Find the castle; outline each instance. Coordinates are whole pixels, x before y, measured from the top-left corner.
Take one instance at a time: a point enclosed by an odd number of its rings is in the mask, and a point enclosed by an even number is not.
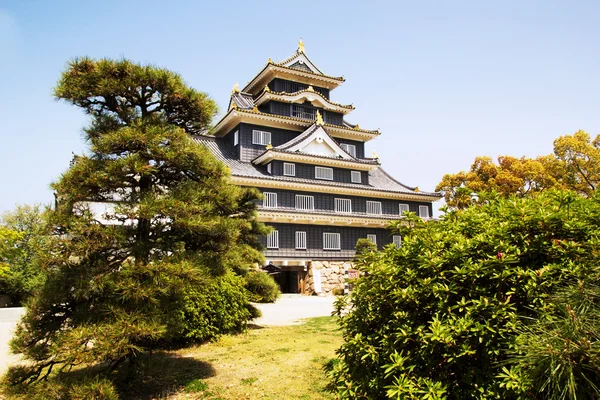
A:
[[[336,103],[330,99],[331,91],[343,83],[345,79],[324,74],[306,55],[304,45],[301,40],[297,50],[291,57],[276,63],[270,59],[261,71],[241,90],[236,85],[232,92],[227,112],[208,135],[195,137],[196,141],[205,145],[220,160],[230,167],[232,183],[242,186],[259,188],[265,198],[259,206],[258,219],[274,229],[269,236],[262,238],[267,264],[278,267],[281,272],[276,277],[283,292],[296,293],[325,292],[344,284],[343,272],[354,255],[358,238],[368,238],[380,248],[387,245],[400,246],[402,238],[386,230],[387,221],[402,219],[404,211],[412,211],[424,219],[432,216],[432,202],[442,198],[438,193],[429,193],[400,183],[383,170],[377,156],[366,157],[364,143],[380,135],[379,131],[366,129],[346,121],[345,116],[354,110],[354,106]]]

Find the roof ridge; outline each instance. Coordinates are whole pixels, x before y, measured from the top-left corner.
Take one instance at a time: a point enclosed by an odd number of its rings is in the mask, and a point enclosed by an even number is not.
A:
[[[328,103],[343,108],[351,109],[355,109],[353,105],[345,105],[331,100],[326,97],[321,93],[315,90],[308,89],[313,87],[310,84],[308,88],[299,90],[295,92],[286,92],[284,91],[280,92],[270,91],[272,90],[267,91],[263,91],[259,97],[265,93],[269,93],[275,95],[284,95],[293,96],[305,92],[311,93],[315,94],[319,96]]]

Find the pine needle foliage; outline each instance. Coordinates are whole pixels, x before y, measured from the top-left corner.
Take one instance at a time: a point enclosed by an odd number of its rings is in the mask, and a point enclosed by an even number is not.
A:
[[[70,62],[55,90],[55,97],[78,106],[91,116],[91,123],[84,131],[90,149],[87,154],[76,157],[71,166],[53,186],[58,204],[48,217],[56,233],[41,261],[47,279],[40,291],[28,304],[27,312],[12,342],[13,351],[24,355],[31,365],[21,370],[19,381],[31,382],[47,376],[55,366],[63,369],[100,363],[109,370],[158,346],[167,338],[175,339],[170,316],[181,312],[186,289],[196,285],[200,290],[207,276],[221,276],[234,269],[246,268],[262,258],[256,234],[265,233],[265,226],[255,221],[257,192],[229,184],[227,168],[193,140],[192,135],[206,131],[217,109],[215,103],[205,94],[189,88],[177,74],[156,67],[139,65],[126,60],[96,60],[81,58]],[[99,203],[108,207],[102,212],[93,209]]]
[[[365,274],[356,280],[350,302],[340,301],[337,305],[345,341],[338,353],[341,361],[328,368],[334,390],[340,399],[569,399],[598,398],[600,362],[598,355],[598,288],[600,272],[600,197],[584,198],[572,192],[547,191],[533,198],[489,198],[481,204],[464,210],[447,212],[442,221],[422,221],[412,215],[393,225],[393,229],[403,236],[401,248],[390,247],[362,259],[359,267]]]

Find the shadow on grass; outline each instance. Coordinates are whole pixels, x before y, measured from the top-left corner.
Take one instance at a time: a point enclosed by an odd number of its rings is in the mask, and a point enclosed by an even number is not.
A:
[[[255,330],[264,329],[265,327],[261,325],[249,323],[248,325],[247,323],[247,329],[250,330]]]
[[[123,399],[147,400],[166,397],[183,389],[186,385],[195,380],[208,378],[213,376],[217,373],[210,363],[190,357],[180,356],[167,352],[160,352],[142,358],[129,374],[120,373],[114,383]]]
[[[189,384],[214,376],[216,373],[211,364],[194,358],[161,351],[150,355],[140,356],[134,364],[124,363],[115,371],[106,376],[106,365],[97,365],[84,368],[80,368],[67,372],[52,374],[47,381],[42,381],[34,384],[8,385],[3,385],[4,393],[20,399],[55,399],[72,398],[63,394],[81,390],[76,387],[85,387],[89,394],[96,382],[101,381],[105,385],[106,392],[116,391],[121,399],[147,400],[166,397],[183,390]],[[108,399],[113,397],[97,396],[95,391],[93,396],[88,398]],[[13,367],[12,372],[18,371],[19,367]]]

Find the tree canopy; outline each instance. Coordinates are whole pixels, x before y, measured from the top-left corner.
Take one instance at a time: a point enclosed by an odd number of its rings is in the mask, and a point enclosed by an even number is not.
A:
[[[17,305],[30,296],[39,288],[43,280],[43,275],[39,261],[38,254],[43,251],[44,245],[47,238],[47,225],[43,215],[42,205],[19,205],[12,211],[4,213],[0,219],[0,227],[18,233],[18,239],[13,242],[13,251],[8,264],[8,271],[4,278],[4,282],[1,286],[0,293],[10,295],[13,305]]]
[[[583,131],[578,131],[571,135],[567,135],[560,137],[554,141],[554,153],[536,158],[500,156],[495,164],[490,157],[476,157],[469,171],[461,171],[455,174],[446,174],[435,189],[443,193],[446,203],[452,208],[464,208],[473,203],[474,196],[489,192],[495,192],[504,197],[515,195],[521,197],[531,196],[548,189],[567,189],[572,190],[582,195],[588,196],[592,194],[600,181],[600,134],[592,141],[589,134]]]
[[[28,310],[12,344],[13,350],[22,354],[33,363],[19,375],[30,380],[49,373],[54,365],[69,366],[102,362],[111,369],[182,332],[181,327],[173,326],[185,302],[185,288],[196,285],[201,289],[206,277],[223,275],[232,270],[246,268],[262,259],[257,234],[266,233],[266,228],[255,220],[258,191],[230,185],[228,169],[189,135],[206,131],[217,109],[215,103],[205,94],[188,87],[177,74],[151,66],[145,66],[126,61],[82,59],[72,60],[55,89],[56,98],[77,105],[91,115],[91,123],[85,130],[85,137],[90,146],[87,154],[77,156],[70,167],[52,187],[56,190],[57,206],[49,215],[49,222],[55,234],[41,261],[46,274],[45,284],[28,304]],[[99,204],[105,208],[101,213],[93,208]]]

